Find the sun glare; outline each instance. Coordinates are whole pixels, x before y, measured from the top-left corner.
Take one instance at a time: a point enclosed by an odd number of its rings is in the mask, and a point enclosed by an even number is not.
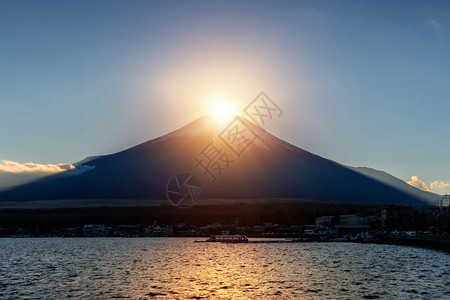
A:
[[[239,114],[239,111],[236,103],[232,101],[221,99],[217,99],[213,101],[212,100],[212,104],[211,113],[221,118]]]

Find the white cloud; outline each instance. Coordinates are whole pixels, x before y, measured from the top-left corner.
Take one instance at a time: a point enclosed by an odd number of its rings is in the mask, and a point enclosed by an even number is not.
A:
[[[447,183],[440,181],[441,182],[435,181],[430,184],[430,188],[434,190],[435,189],[442,189],[448,187],[450,187],[450,183]]]
[[[81,165],[63,164],[64,163],[56,164],[50,164],[24,163],[20,163],[12,161],[6,160],[0,160],[0,173],[19,174],[34,174],[38,173],[45,174],[52,174],[70,171],[66,173],[69,175],[78,175],[87,171],[95,169],[94,166]]]
[[[58,174],[58,176],[76,176],[96,168],[94,166],[65,164],[50,164],[22,163],[6,160],[0,160],[0,190],[2,190],[41,179],[45,177]]]
[[[419,176],[412,176],[411,179],[412,180],[407,182],[407,183],[412,186],[424,191],[430,191],[430,187],[429,189],[426,184],[417,177]]]
[[[424,191],[434,191],[438,189],[442,189],[448,187],[450,187],[450,183],[446,183],[441,181],[435,181],[430,183],[429,188],[426,183],[420,180],[418,176],[412,176],[410,181],[407,182],[408,184]]]
[[[6,160],[0,160],[0,172],[9,173],[16,173],[14,174],[23,173],[45,173],[49,174],[63,172],[69,170],[75,169],[76,167],[70,164],[47,164],[47,165],[32,163],[20,163],[12,161]]]
[[[72,167],[66,172],[62,174],[69,176],[74,176],[79,175],[88,171],[94,170],[95,168],[95,166],[81,165],[69,165]]]

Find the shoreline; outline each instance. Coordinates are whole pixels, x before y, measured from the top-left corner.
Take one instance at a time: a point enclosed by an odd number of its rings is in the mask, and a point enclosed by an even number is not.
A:
[[[450,254],[450,238],[422,238],[400,237],[383,237],[372,240],[337,241],[333,239],[327,240],[323,240],[316,238],[301,238],[253,237],[250,236],[249,239],[255,239],[241,244],[276,244],[280,243],[284,244],[299,243],[347,243],[370,244],[390,245],[397,246],[403,246],[421,248],[438,251]],[[200,243],[215,243],[204,240],[198,240],[199,238],[206,239],[206,236],[168,236],[146,237],[138,237],[130,236],[126,237],[112,236],[86,237],[43,236],[39,237],[33,236],[2,236],[0,239],[25,239],[54,238],[69,239],[73,238],[77,239],[110,238],[128,238],[132,239],[139,238],[147,239],[158,238],[183,238],[198,239],[193,242]]]

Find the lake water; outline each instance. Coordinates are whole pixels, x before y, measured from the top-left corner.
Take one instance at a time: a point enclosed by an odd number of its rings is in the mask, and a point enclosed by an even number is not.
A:
[[[193,238],[36,238],[32,239],[0,239],[0,299],[63,299],[67,298],[100,299],[125,298],[140,299],[365,299],[450,299],[450,254],[417,248],[385,245],[339,243],[247,244],[195,243]]]

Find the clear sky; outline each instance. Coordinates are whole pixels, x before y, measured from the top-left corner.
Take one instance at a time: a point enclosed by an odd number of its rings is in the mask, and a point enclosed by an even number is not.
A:
[[[219,99],[228,99],[243,108],[261,91],[265,91],[284,111],[283,116],[272,123],[268,130],[283,139],[304,149],[346,165],[371,167],[385,171],[407,181],[413,176],[430,187],[431,182],[450,183],[450,98],[450,2],[446,1],[81,1],[39,1],[1,0],[0,8],[0,159],[23,163],[29,162],[45,164],[74,163],[88,156],[117,152],[174,130],[210,111]],[[432,190],[439,193],[450,192],[450,187]]]

